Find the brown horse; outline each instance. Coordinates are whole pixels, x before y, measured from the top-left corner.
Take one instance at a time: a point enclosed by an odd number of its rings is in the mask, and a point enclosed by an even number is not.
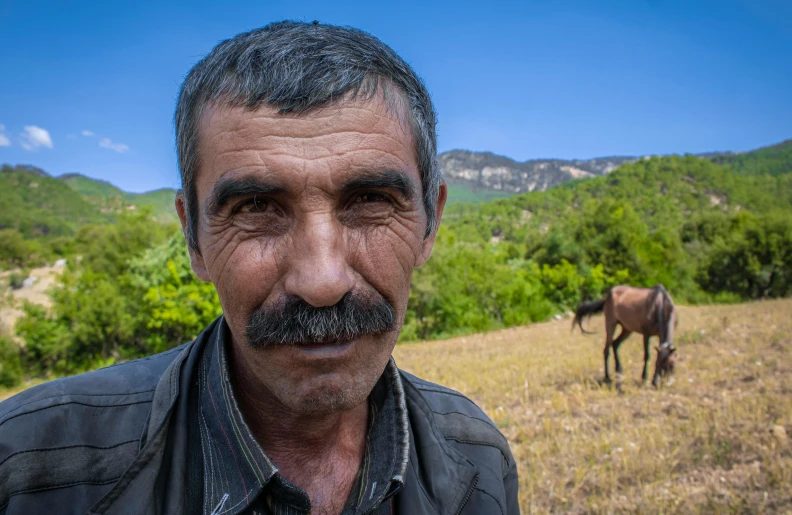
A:
[[[616,365],[616,374],[622,374],[622,368],[618,354],[619,346],[634,332],[642,333],[644,340],[644,365],[642,377],[644,382],[648,379],[647,372],[650,355],[649,350],[649,337],[658,335],[661,343],[657,350],[656,366],[652,384],[657,386],[661,377],[673,374],[676,349],[673,346],[673,332],[678,322],[674,303],[665,288],[658,284],[651,288],[640,288],[622,285],[613,287],[609,290],[605,298],[597,301],[581,303],[578,307],[572,325],[572,330],[577,323],[583,333],[594,334],[584,330],[582,323],[584,318],[604,311],[606,335],[604,353],[605,381],[610,382],[608,367],[609,354],[612,346]],[[618,324],[622,329],[618,337],[612,338]]]

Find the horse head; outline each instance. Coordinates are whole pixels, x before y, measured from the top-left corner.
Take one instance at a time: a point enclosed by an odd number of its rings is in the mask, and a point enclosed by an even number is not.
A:
[[[676,349],[670,342],[663,342],[660,346],[656,347],[657,354],[655,374],[652,382],[653,386],[658,386],[660,379],[663,378],[673,376],[676,358]]]

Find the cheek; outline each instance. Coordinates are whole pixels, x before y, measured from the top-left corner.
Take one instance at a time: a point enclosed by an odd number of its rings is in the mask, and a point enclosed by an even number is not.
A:
[[[348,239],[352,255],[353,266],[363,279],[383,295],[400,311],[404,310],[409,292],[410,281],[414,267],[421,250],[421,239],[416,232],[400,224],[392,224],[362,232],[354,232]]]
[[[246,326],[249,315],[269,299],[280,277],[279,254],[275,248],[262,239],[251,239],[236,241],[232,240],[225,245],[212,262],[209,271],[210,275],[219,295],[225,316],[233,326]]]

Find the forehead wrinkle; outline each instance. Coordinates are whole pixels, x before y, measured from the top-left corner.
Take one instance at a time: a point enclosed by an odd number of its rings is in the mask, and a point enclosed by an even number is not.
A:
[[[306,143],[312,140],[322,141],[328,139],[344,139],[345,136],[358,136],[361,138],[350,138],[357,140],[365,140],[377,138],[385,139],[394,143],[398,146],[406,149],[407,147],[402,139],[387,132],[354,130],[350,129],[342,130],[329,130],[323,133],[314,133],[302,135],[286,134],[275,134],[271,133],[256,135],[260,131],[257,127],[241,128],[235,129],[228,129],[221,132],[220,134],[235,133],[240,135],[232,139],[255,140],[261,142],[272,140],[277,143],[283,141],[289,142],[293,141],[297,143]],[[250,138],[246,133],[254,133]],[[218,139],[219,136],[212,139]]]
[[[323,132],[316,133],[317,126],[330,128],[329,133],[338,132],[334,122],[341,118],[349,118],[349,123],[354,127],[359,128],[360,121],[358,116],[354,116],[354,112],[360,112],[365,116],[373,116],[377,121],[375,127],[382,123],[386,128],[393,127],[394,123],[399,128],[400,136],[406,136],[411,145],[414,146],[414,137],[412,129],[405,122],[405,109],[396,109],[402,113],[395,113],[390,109],[387,101],[378,96],[362,102],[358,101],[348,101],[314,109],[302,114],[279,114],[274,108],[264,105],[252,111],[242,107],[215,104],[208,106],[200,120],[200,132],[206,131],[211,120],[219,114],[221,123],[237,126],[228,129],[234,131],[241,129],[238,125],[259,120],[266,120],[266,124],[271,122],[275,129],[274,135],[282,135],[277,129],[292,130],[286,126],[292,124],[298,127],[309,126],[317,136],[325,135]],[[366,133],[359,130],[349,130],[348,132]]]
[[[326,161],[330,173],[339,168],[360,170],[385,169],[394,169],[414,178],[420,179],[416,164],[412,160],[412,155],[405,155],[397,149],[387,149],[371,146],[343,149],[332,152],[329,146],[327,154],[316,156],[297,155],[294,151],[284,150],[279,146],[260,148],[244,147],[227,149],[214,156],[207,169],[217,172],[230,168],[219,175],[218,180],[233,172],[248,169],[261,169],[268,172],[281,174],[284,170],[299,168],[303,171],[308,171],[307,163]]]
[[[326,133],[321,135],[285,136],[268,134],[255,137],[244,137],[231,138],[224,142],[216,143],[219,135],[211,138],[204,147],[204,153],[213,148],[219,147],[220,152],[212,159],[211,168],[215,168],[217,161],[224,157],[247,153],[256,153],[257,164],[263,164],[265,155],[278,156],[292,156],[313,160],[364,151],[380,152],[394,156],[402,163],[408,166],[417,168],[417,163],[410,163],[404,159],[414,160],[413,150],[400,138],[388,133],[347,130]],[[219,134],[228,134],[240,131],[227,130]],[[316,155],[317,149],[323,149],[327,152]],[[255,132],[253,128],[244,132]],[[400,157],[401,152],[405,154],[405,158]]]
[[[357,168],[399,168],[405,171],[416,169],[411,163],[405,161],[398,154],[372,147],[338,151],[319,156],[311,157],[299,156],[289,152],[275,152],[267,150],[249,149],[229,151],[217,156],[215,160],[219,160],[221,156],[239,154],[255,153],[259,161],[255,164],[234,167],[235,170],[247,168],[254,168],[277,169],[279,164],[272,160],[283,160],[307,162],[307,163],[327,160],[331,161],[331,167],[339,160],[347,161],[346,166]],[[375,158],[371,156],[357,163],[351,162],[356,154],[371,154],[383,154],[389,157],[385,160]],[[391,160],[398,161],[398,165],[394,166]]]
[[[213,105],[217,107],[233,108],[240,108],[250,113],[255,113],[265,108],[275,116],[286,117],[291,117],[295,119],[326,118],[335,116],[339,111],[362,110],[371,111],[369,105],[382,110],[389,119],[391,114],[406,120],[410,103],[397,85],[396,86],[392,89],[398,92],[394,95],[381,89],[374,95],[366,96],[342,95],[323,105],[316,105],[305,111],[281,113],[278,108],[263,103],[258,108],[252,109],[223,102],[214,102]]]

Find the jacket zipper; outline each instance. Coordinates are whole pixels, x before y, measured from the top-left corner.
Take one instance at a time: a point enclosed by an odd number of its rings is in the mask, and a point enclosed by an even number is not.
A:
[[[474,477],[472,482],[464,499],[461,505],[458,510],[456,515],[460,515],[468,502],[477,484],[479,476],[478,472]]]

